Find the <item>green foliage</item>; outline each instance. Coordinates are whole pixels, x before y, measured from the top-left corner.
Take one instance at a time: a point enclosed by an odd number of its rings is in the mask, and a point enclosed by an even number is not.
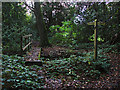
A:
[[[106,53],[119,53],[120,52],[119,49],[120,43],[119,43],[112,45],[106,44],[100,45],[98,46],[99,50],[101,49],[105,49],[103,51]]]
[[[64,25],[60,26],[58,25],[52,26],[51,25],[50,30],[53,34],[53,36],[51,42],[63,44],[64,43],[65,44],[70,43],[71,44],[75,44],[75,40],[74,40],[76,37],[76,31],[75,33],[76,27],[75,29],[76,25],[70,21],[66,21],[61,23]]]
[[[79,24],[78,22],[78,36],[77,34],[78,39],[77,39],[80,43],[80,41],[84,42],[84,41],[88,42],[90,39],[90,41],[95,39],[93,37],[94,33],[94,27],[92,26],[85,25],[89,22],[93,22],[97,16],[98,21],[101,21],[105,23],[105,25],[103,26],[98,25],[98,40],[104,42],[109,41],[109,42],[111,41],[113,36],[117,33],[118,35],[119,31],[119,27],[118,16],[119,6],[118,6],[120,2],[111,2],[107,4],[104,2],[100,3],[99,2],[95,3],[91,3],[90,6],[87,7],[86,10],[83,11],[85,12],[77,12],[79,16],[80,15],[85,19],[84,22],[85,23]],[[80,2],[79,4],[81,5]],[[77,10],[79,11],[79,9]]]
[[[119,2],[111,2],[107,4],[103,2],[101,3],[75,3],[69,3],[45,2],[47,3],[43,3],[42,11],[45,22],[47,25],[49,35],[48,35],[50,38],[50,42],[53,44],[65,45],[71,47],[79,45],[82,42],[89,42],[94,40],[94,27],[92,26],[87,25],[88,22],[92,22],[96,18],[96,14],[97,14],[98,14],[98,21],[100,21],[105,22],[105,26],[98,26],[98,41],[103,42],[109,42],[113,41],[112,37],[116,35],[119,35],[119,21],[118,23]],[[38,40],[40,39],[39,35],[39,31],[37,31],[36,25],[36,21],[34,17],[33,13],[32,13],[29,15],[26,14],[27,10],[26,7],[23,6],[23,3],[11,2],[3,2],[2,7],[2,16],[3,22],[2,27],[3,49],[3,53],[7,53],[14,52],[18,53],[20,50],[20,40],[19,36],[27,34],[32,32],[34,39]],[[82,16],[82,19],[84,19],[81,24],[80,22],[79,20],[77,24],[73,23],[75,22],[75,18],[79,16]],[[85,4],[87,8],[82,12],[82,8],[80,9],[79,7],[85,6]],[[96,8],[97,12],[97,13],[96,13],[95,8]],[[116,43],[118,43],[119,39],[118,40]],[[50,31],[49,29],[50,26]]]
[[[25,29],[28,29],[25,27],[17,28],[18,25],[16,23],[16,26],[15,24],[13,28],[12,26],[9,30],[8,27],[4,27],[3,30],[3,35],[2,33],[3,39],[2,41],[3,45],[3,53],[9,54],[16,53],[20,52],[20,46],[21,36],[27,34],[27,32],[25,31],[29,31]]]
[[[117,19],[118,19],[118,12],[119,6],[118,6],[120,2],[111,2],[107,4],[105,2],[101,3],[95,3],[88,9],[84,12],[85,16],[84,14],[84,18],[86,18],[86,21],[89,22],[94,21],[95,17],[96,19],[96,13],[97,15],[98,22],[99,21],[105,22],[105,25],[103,26],[98,26],[98,36],[103,39],[105,40],[103,41],[111,41],[113,36],[117,33],[119,32],[119,23]],[[95,10],[96,8],[97,12]]]
[[[3,16],[2,14],[3,18],[2,31],[2,39],[3,49],[3,53],[10,54],[16,54],[17,52],[17,55],[20,51],[20,45],[21,39],[20,41],[21,36],[31,33],[32,33],[31,29],[29,27],[31,22],[30,19],[32,17],[30,17],[26,15],[26,11],[25,7],[21,6],[23,5],[22,3],[12,2],[3,2],[2,7],[3,12],[2,10],[2,12]]]
[[[41,5],[44,5],[42,7],[43,15],[46,21],[45,22],[48,29],[49,29],[50,26],[55,25],[62,25],[62,21],[72,20],[71,19],[72,16],[73,18],[74,14],[75,8],[73,8],[69,5],[75,5],[73,3],[59,2],[45,2]]]
[[[95,34],[94,36],[94,34],[88,38],[90,41],[94,41]],[[99,35],[97,39],[97,40],[103,42],[104,42],[104,38],[103,40]]]
[[[51,76],[51,77],[55,77],[63,75],[72,76],[73,79],[79,79],[81,77],[88,77],[89,79],[94,78],[92,79],[100,78],[98,77],[102,74],[100,73],[107,73],[109,69],[110,64],[109,64],[107,56],[103,55],[100,53],[99,52],[99,57],[98,61],[94,61],[93,58],[93,52],[90,52],[86,53],[80,53],[79,52],[80,56],[72,55],[68,58],[58,59],[60,60],[56,59],[51,61],[47,60],[49,61],[46,61],[45,69],[46,67],[47,73],[47,74]]]
[[[2,7],[2,14],[3,18],[2,16],[3,20],[3,27],[8,26],[6,27],[10,27],[9,28],[14,26],[15,23],[16,25],[16,23],[20,26],[25,25],[26,10],[25,7],[22,7],[22,3],[12,2],[3,2]]]
[[[23,89],[28,88],[26,89],[31,88],[42,88],[42,87],[44,84],[44,77],[39,76],[36,72],[35,70],[41,70],[41,67],[35,66],[37,65],[31,66],[29,67],[24,65],[25,62],[23,57],[20,57],[16,55],[12,56],[4,55],[2,56],[3,60],[3,64],[2,62],[3,67],[1,68],[3,68],[2,73],[2,86],[3,84],[2,88],[17,88],[21,89],[19,88]]]
[[[92,52],[79,52],[78,55],[72,55],[68,58],[56,58],[55,60],[51,60],[46,58],[40,58],[41,60],[43,59],[43,67],[36,66],[36,65],[31,66],[27,66],[23,65],[25,64],[24,60],[25,61],[23,57],[20,57],[16,55],[12,56],[4,55],[2,56],[3,60],[3,64],[2,71],[3,69],[2,76],[2,81],[3,88],[5,88],[9,86],[12,88],[23,88],[21,89],[30,88],[42,88],[45,83],[45,78],[42,76],[38,76],[40,75],[36,73],[40,71],[44,71],[46,72],[45,75],[49,78],[56,78],[60,76],[69,76],[74,80],[81,80],[82,78],[86,78],[90,80],[97,79],[103,74],[108,73],[110,65],[109,61],[109,57],[105,55],[106,51],[105,49],[99,49],[98,52],[98,60],[96,61],[94,61],[93,57],[94,53]],[[102,46],[101,48],[103,48]]]

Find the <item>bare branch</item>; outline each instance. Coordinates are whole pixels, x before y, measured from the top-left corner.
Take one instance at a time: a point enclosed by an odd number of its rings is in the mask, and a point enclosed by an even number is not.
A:
[[[31,1],[32,8],[33,6],[34,7],[33,3]],[[33,9],[34,9],[35,8],[33,8]]]
[[[30,10],[34,12],[34,8],[30,6],[25,2],[24,3]],[[32,6],[33,6],[33,5],[32,4]]]

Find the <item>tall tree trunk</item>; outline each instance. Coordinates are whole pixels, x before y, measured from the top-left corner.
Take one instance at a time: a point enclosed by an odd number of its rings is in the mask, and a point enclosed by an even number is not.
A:
[[[36,18],[37,28],[39,32],[40,38],[40,46],[43,47],[50,46],[48,39],[47,33],[46,29],[47,30],[44,22],[42,13],[41,8],[40,2],[35,2],[35,6],[34,9],[35,13],[34,11]]]

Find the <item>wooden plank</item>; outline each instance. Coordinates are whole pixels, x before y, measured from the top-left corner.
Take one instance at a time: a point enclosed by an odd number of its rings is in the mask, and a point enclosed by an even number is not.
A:
[[[95,22],[88,22],[90,23],[86,23],[89,25],[94,25]]]
[[[105,23],[101,22],[97,22],[98,25],[105,25]]]
[[[94,22],[90,22],[86,24],[90,25],[94,25],[96,23]],[[98,25],[105,25],[105,23],[101,22],[97,22]]]
[[[29,42],[23,49],[23,51],[29,46],[32,42]]]
[[[35,65],[42,66],[42,61],[26,61],[25,64],[27,66]]]
[[[32,36],[32,34],[27,35],[23,36],[23,38],[26,38]]]

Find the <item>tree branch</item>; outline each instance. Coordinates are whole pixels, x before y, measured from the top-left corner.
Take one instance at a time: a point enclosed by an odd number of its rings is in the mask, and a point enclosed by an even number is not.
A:
[[[24,3],[31,11],[35,12],[33,7],[30,6],[25,2]],[[33,4],[31,5],[33,6]]]

